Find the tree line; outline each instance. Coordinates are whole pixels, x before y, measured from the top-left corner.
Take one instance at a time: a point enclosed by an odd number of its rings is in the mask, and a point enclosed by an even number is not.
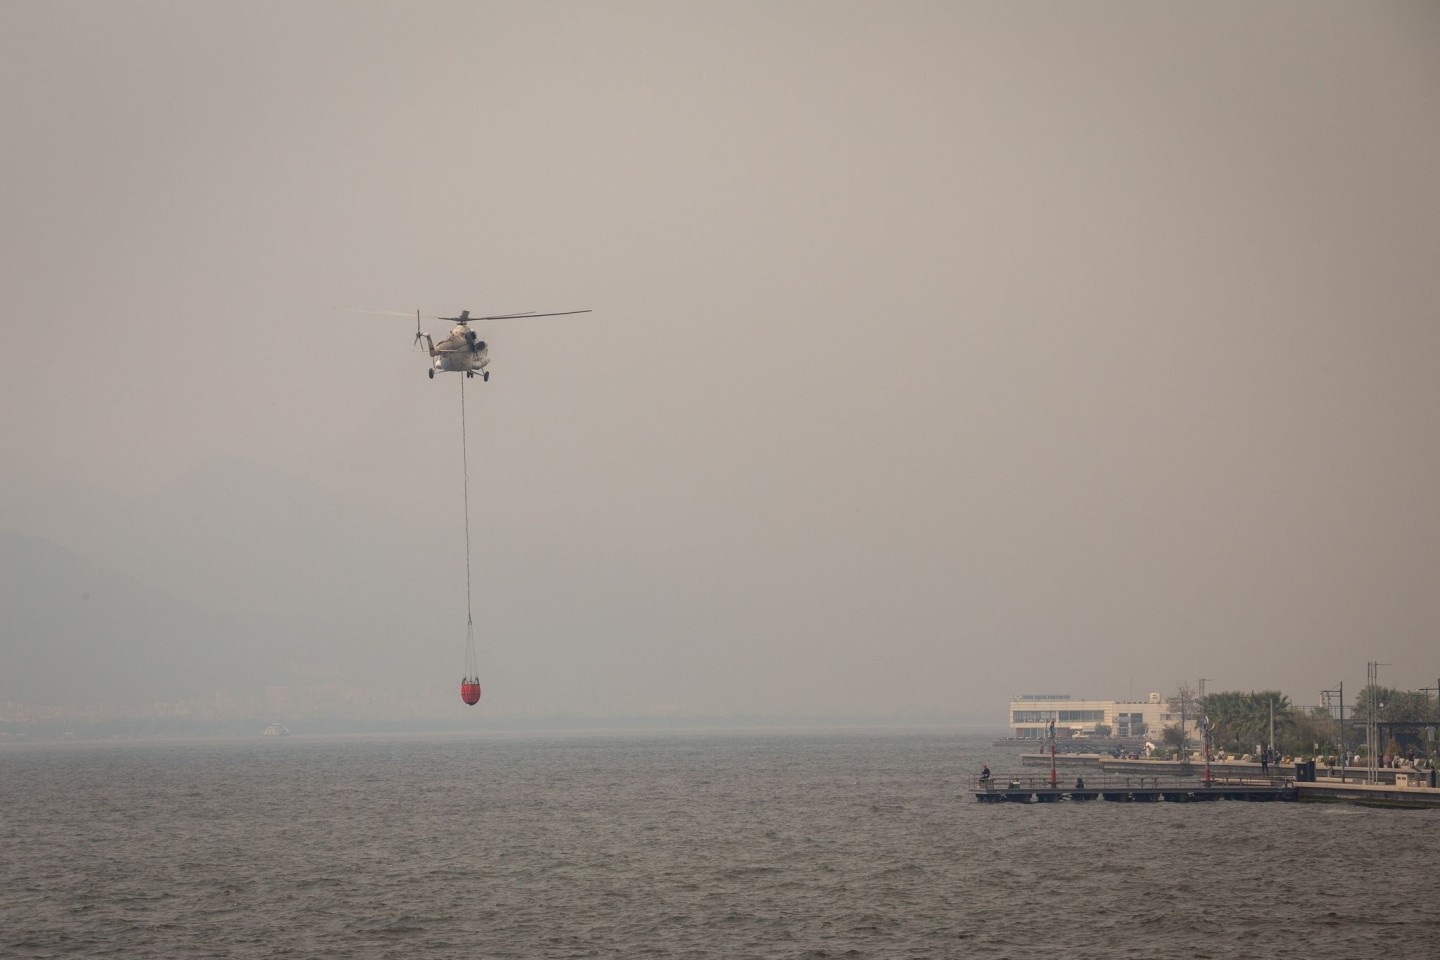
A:
[[[1430,697],[1429,691],[1410,691],[1380,686],[1364,686],[1346,709],[1343,739],[1338,716],[1325,706],[1305,707],[1293,705],[1285,694],[1275,690],[1208,693],[1202,697],[1183,684],[1170,699],[1170,711],[1187,717],[1185,734],[1176,723],[1162,731],[1163,742],[1178,747],[1187,735],[1198,738],[1202,723],[1208,721],[1211,743],[1216,750],[1242,755],[1268,746],[1286,755],[1333,753],[1342,742],[1351,749],[1364,748],[1363,726],[1374,709],[1374,719],[1380,723],[1440,724],[1440,699]],[[1392,753],[1413,749],[1428,755],[1438,746],[1426,729],[1389,731],[1379,749]]]

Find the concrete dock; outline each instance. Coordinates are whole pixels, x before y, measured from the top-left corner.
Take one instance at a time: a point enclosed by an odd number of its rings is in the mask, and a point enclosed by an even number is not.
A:
[[[1397,782],[1377,784],[1349,783],[1328,780],[1324,781],[1297,784],[1298,799],[1303,802],[1339,802],[1365,806],[1404,809],[1440,809],[1440,789]]]

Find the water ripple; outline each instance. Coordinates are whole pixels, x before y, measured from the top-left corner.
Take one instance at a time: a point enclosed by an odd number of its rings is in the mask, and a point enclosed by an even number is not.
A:
[[[1298,955],[1317,960],[1375,954],[1440,956],[1432,870],[1440,846],[1433,814],[1287,804],[981,805],[954,771],[1011,764],[986,739],[942,733],[809,733],[607,737],[238,741],[222,743],[7,745],[0,750],[0,954],[7,957],[448,958],[465,953],[496,958],[1000,958],[1062,951],[1067,958],[1187,958]]]

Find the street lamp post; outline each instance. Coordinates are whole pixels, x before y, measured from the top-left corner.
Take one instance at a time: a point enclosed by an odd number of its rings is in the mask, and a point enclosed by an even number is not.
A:
[[[1176,754],[1178,762],[1183,763],[1187,753],[1186,748],[1188,744],[1188,736],[1186,728],[1188,696],[1186,690],[1182,687],[1179,694],[1181,716],[1180,721],[1180,736]]]
[[[1204,782],[1207,787],[1211,785],[1211,752],[1210,723],[1207,715],[1202,715],[1201,722],[1203,730],[1205,769]]]
[[[1339,703],[1339,725],[1337,735],[1337,752],[1340,758],[1341,768],[1341,782],[1346,783],[1346,772],[1348,748],[1345,737],[1344,718],[1344,705],[1343,682],[1340,682],[1336,690],[1321,690],[1322,698],[1327,704],[1333,694]]]
[[[1211,779],[1210,763],[1211,759],[1211,733],[1207,707],[1205,703],[1205,691],[1206,683],[1213,678],[1200,677],[1198,682],[1199,706],[1202,712],[1205,761],[1205,782],[1208,787]]]
[[[1427,742],[1429,746],[1431,773],[1433,778],[1435,767],[1435,729],[1433,725],[1427,728]],[[1433,688],[1422,688],[1421,692],[1425,693],[1428,707],[1429,703],[1429,694],[1434,691],[1437,695],[1436,708],[1434,712],[1437,719],[1440,719],[1440,679],[1437,679],[1437,686]]]
[[[1268,750],[1272,758],[1275,754],[1274,715],[1274,698],[1270,698],[1268,706],[1269,710],[1269,737]]]
[[[1049,729],[1051,768],[1049,785],[1053,789],[1057,786],[1056,766],[1056,748],[1055,744],[1056,732],[1056,720],[1049,720]]]
[[[1378,738],[1375,728],[1376,717],[1375,700],[1375,688],[1378,671],[1378,664],[1372,661],[1367,663],[1367,675],[1366,706],[1367,710],[1366,729],[1366,781],[1373,784],[1377,779],[1375,742]]]

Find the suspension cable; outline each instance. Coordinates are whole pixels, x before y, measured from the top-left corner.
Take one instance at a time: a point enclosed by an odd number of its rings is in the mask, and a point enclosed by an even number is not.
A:
[[[462,470],[466,555],[467,642],[466,653],[466,663],[467,677],[474,677],[478,675],[474,645],[474,629],[473,625],[470,527],[468,505],[468,445],[465,415],[465,376],[460,378],[460,391],[462,422]]]

